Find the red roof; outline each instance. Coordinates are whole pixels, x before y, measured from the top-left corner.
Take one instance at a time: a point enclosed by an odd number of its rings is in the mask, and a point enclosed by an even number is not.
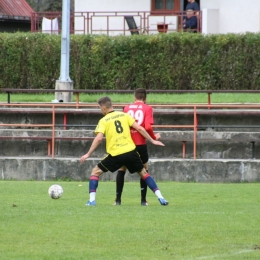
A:
[[[34,11],[30,5],[25,1],[27,0],[0,0],[0,17],[10,17],[8,18],[15,17],[31,17],[31,13],[34,13]]]

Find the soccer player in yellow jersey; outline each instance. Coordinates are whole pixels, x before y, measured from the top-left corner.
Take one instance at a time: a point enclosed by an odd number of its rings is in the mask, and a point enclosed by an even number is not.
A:
[[[113,110],[111,99],[108,97],[104,97],[97,100],[104,117],[99,122],[95,130],[96,136],[88,152],[80,158],[80,163],[82,163],[91,156],[94,151],[102,141],[104,134],[106,137],[106,148],[108,155],[103,158],[92,170],[89,183],[89,192],[90,196],[89,201],[85,204],[88,206],[96,206],[96,190],[98,186],[99,176],[108,171],[114,172],[123,166],[126,166],[130,173],[136,172],[144,179],[148,186],[155,194],[158,198],[160,204],[164,206],[168,205],[168,201],[164,199],[157,185],[154,180],[146,171],[140,158],[130,134],[130,127],[134,128],[144,136],[148,140],[155,145],[164,146],[164,144],[159,141],[152,139],[142,126],[138,125],[135,121],[129,114]]]

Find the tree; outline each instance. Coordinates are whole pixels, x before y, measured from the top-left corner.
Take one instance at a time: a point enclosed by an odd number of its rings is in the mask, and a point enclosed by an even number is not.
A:
[[[34,11],[39,12],[61,12],[62,10],[62,0],[26,0],[34,10]],[[70,0],[71,9],[72,13],[74,9],[74,0]]]
[[[53,12],[61,12],[62,10],[62,2],[64,1],[60,0],[49,0],[48,3],[49,4],[47,9],[46,10],[46,11]]]

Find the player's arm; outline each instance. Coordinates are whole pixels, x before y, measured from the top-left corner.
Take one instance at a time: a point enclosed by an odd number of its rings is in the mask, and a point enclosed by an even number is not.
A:
[[[145,123],[145,129],[150,136],[155,140],[156,140],[160,139],[161,135],[160,137],[160,133],[157,133],[155,134],[152,128],[151,124],[147,123]]]
[[[82,163],[91,156],[91,155],[99,145],[102,141],[103,139],[103,135],[102,133],[98,133],[94,140],[93,141],[90,148],[88,152],[80,158],[80,163]]]
[[[161,142],[153,139],[148,133],[142,126],[138,125],[138,123],[134,122],[132,126],[131,127],[138,131],[141,134],[148,140],[153,144],[156,145],[163,146],[165,145]]]
[[[160,139],[160,135],[159,133],[155,134],[153,130],[152,125],[154,122],[153,115],[153,111],[152,107],[149,107],[149,109],[147,111],[145,118],[144,128],[153,139],[156,140]]]

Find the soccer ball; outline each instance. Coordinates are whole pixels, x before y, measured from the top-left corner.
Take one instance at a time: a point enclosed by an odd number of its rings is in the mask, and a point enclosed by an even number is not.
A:
[[[62,196],[63,192],[63,188],[59,185],[55,184],[51,186],[48,191],[49,196],[53,199],[58,199]]]

